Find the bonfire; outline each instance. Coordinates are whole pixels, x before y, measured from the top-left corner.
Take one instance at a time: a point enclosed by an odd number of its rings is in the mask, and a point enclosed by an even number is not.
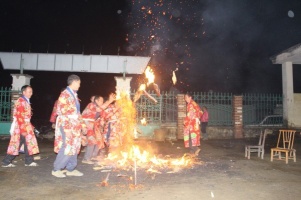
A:
[[[141,84],[132,101],[127,93],[125,93],[118,91],[118,98],[115,102],[120,109],[120,123],[122,132],[120,135],[120,139],[122,144],[120,148],[114,152],[110,152],[107,157],[97,163],[97,165],[92,169],[108,173],[105,179],[102,181],[101,186],[108,186],[109,175],[114,171],[116,172],[125,171],[132,174],[134,178],[130,175],[119,173],[116,175],[119,177],[128,177],[130,181],[134,179],[134,185],[137,185],[137,170],[143,170],[147,173],[151,174],[174,173],[180,172],[184,169],[191,168],[196,164],[200,164],[194,155],[186,154],[179,158],[174,158],[169,155],[155,155],[152,147],[142,146],[138,145],[135,139],[138,133],[136,125],[136,113],[135,104],[139,99],[141,95],[144,95],[155,103],[158,103],[156,99],[146,92],[146,87],[151,84],[155,86],[157,95],[160,95],[159,87],[154,82],[155,77],[153,71],[148,67],[145,72],[148,82],[145,84]],[[147,127],[147,123],[145,117],[140,122]]]

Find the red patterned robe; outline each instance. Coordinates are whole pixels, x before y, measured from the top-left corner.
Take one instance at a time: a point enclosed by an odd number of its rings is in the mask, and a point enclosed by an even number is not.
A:
[[[114,112],[115,108],[116,108],[114,104],[110,104],[104,111],[103,116],[105,124],[104,129],[104,136],[106,144],[110,147],[117,147],[121,146],[122,142],[122,136],[119,123],[119,112]]]
[[[80,130],[86,126],[83,121],[79,110],[76,106],[76,98],[79,104],[78,98],[76,93],[73,93],[74,95],[67,89],[60,94],[58,101],[57,108],[57,113],[58,115],[56,125],[55,133],[54,152],[58,153],[63,144],[62,132],[60,127],[62,127],[64,131],[65,135],[65,148],[64,155],[75,155],[80,152],[81,142],[81,137],[82,135]]]
[[[50,120],[51,123],[55,123],[56,122],[57,112],[57,106],[58,100],[56,100],[51,114],[49,122]]]
[[[32,113],[30,104],[27,101],[27,100],[22,97],[20,97],[16,102],[14,106],[13,115],[13,116],[16,120],[16,121],[10,141],[7,152],[7,154],[12,155],[18,155],[19,153],[20,141],[20,134],[22,134],[25,138],[28,150],[28,155],[33,155],[39,153],[39,150],[36,138],[33,130],[34,128],[30,122]]]
[[[96,110],[97,106],[95,103],[89,103],[85,109],[82,114],[82,117],[87,126],[87,134],[86,136],[88,145],[93,145],[97,144],[96,136],[95,131],[95,120],[97,112]]]
[[[97,144],[100,150],[101,149],[105,147],[104,128],[105,124],[104,120],[104,116],[103,118],[105,112],[103,110],[100,112],[100,116],[96,119],[95,123],[94,128],[96,139]]]
[[[187,105],[187,115],[184,120],[184,145],[186,148],[189,147],[189,134],[190,134],[192,145],[193,146],[200,146],[200,124],[198,123],[200,118],[202,114],[202,112],[199,106],[195,101],[191,100]]]

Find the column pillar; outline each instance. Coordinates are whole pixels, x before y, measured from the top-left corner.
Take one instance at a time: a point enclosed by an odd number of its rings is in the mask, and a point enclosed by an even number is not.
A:
[[[234,138],[237,139],[243,138],[243,96],[233,96],[233,112],[234,130]]]
[[[12,86],[12,90],[17,91],[21,90],[21,87],[25,85],[30,85],[30,80],[34,77],[26,74],[11,74],[11,75],[13,78]]]
[[[177,97],[178,114],[177,127],[177,139],[184,139],[184,120],[186,116],[186,103],[184,97],[186,95],[182,94],[178,94]]]
[[[286,62],[282,64],[282,75],[283,103],[283,121],[286,126],[290,127],[290,123],[291,125],[292,123],[290,119],[290,116],[293,116],[293,109],[292,109],[294,106],[294,98],[293,79],[293,67],[292,62]]]
[[[30,85],[30,80],[34,77],[26,74],[11,74],[11,75],[13,78],[12,86],[11,99],[11,122],[12,120],[13,112],[15,101],[22,95],[20,91],[22,87],[22,86],[26,85]]]
[[[130,84],[132,77],[115,77],[116,83],[116,94],[117,98],[119,98],[121,94],[125,94],[126,95],[130,98],[130,91],[131,87]]]

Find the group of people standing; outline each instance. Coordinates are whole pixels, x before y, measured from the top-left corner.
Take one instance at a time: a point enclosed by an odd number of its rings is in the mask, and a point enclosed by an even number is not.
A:
[[[55,104],[50,120],[53,124],[55,131],[54,152],[57,153],[53,166],[52,175],[59,178],[63,178],[67,176],[83,176],[83,173],[75,169],[77,165],[78,155],[84,145],[85,147],[85,153],[82,162],[88,164],[92,164],[100,158],[105,149],[111,151],[116,150],[122,143],[121,126],[119,119],[120,110],[115,104],[115,95],[111,94],[106,101],[103,97],[97,95],[92,97],[91,100],[81,114],[80,109],[80,101],[77,95],[81,82],[80,77],[76,75],[70,75],[67,80],[67,87],[62,90],[58,99]],[[25,85],[21,88],[22,96],[15,102],[13,113],[13,122],[11,128],[11,137],[5,158],[2,161],[2,167],[15,167],[12,161],[19,154],[21,146],[24,146],[25,160],[25,166],[35,167],[39,165],[34,160],[33,155],[40,153],[34,132],[34,128],[30,122],[32,114],[30,99],[33,93],[31,85]],[[201,137],[200,130],[200,123],[202,128],[203,140],[209,139],[206,130],[209,116],[206,107],[200,108],[198,104],[193,100],[191,94],[186,94],[185,99],[187,106],[187,115],[184,121],[184,146],[190,149],[191,153],[198,155],[200,151],[200,141]]]
[[[53,110],[55,111],[51,114],[51,122],[55,115],[56,115],[54,151],[58,154],[54,163],[54,168],[52,172],[52,175],[59,178],[63,178],[67,176],[81,176],[84,174],[75,169],[77,165],[77,156],[82,148],[85,147],[85,154],[82,163],[89,164],[94,164],[94,161],[97,161],[99,153],[103,151],[106,148],[111,149],[120,143],[113,138],[117,134],[116,127],[113,123],[118,121],[118,109],[115,104],[115,95],[111,94],[105,102],[104,97],[96,95],[91,97],[91,101],[80,114],[80,104],[76,92],[78,91],[80,84],[80,78],[76,75],[71,75],[68,79],[68,86],[60,95],[57,103]]]
[[[92,160],[97,158],[101,149],[107,148],[112,149],[117,147],[120,143],[120,138],[117,133],[118,113],[119,109],[114,105],[115,95],[111,94],[106,102],[102,96],[94,96],[81,114],[80,109],[80,101],[77,96],[77,91],[79,90],[81,82],[80,77],[76,75],[70,75],[67,80],[67,87],[63,89],[58,99],[55,104],[50,120],[53,124],[55,131],[54,151],[57,155],[53,165],[52,175],[59,178],[63,178],[67,176],[82,176],[83,173],[75,169],[77,165],[77,157],[83,145],[86,146],[83,163],[92,164]],[[34,160],[33,155],[38,154],[39,150],[36,138],[34,132],[34,128],[30,122],[32,113],[31,108],[30,101],[33,91],[31,85],[24,85],[21,89],[22,96],[16,102],[14,106],[13,116],[14,120],[11,127],[11,137],[6,155],[2,161],[2,167],[15,167],[12,161],[19,154],[21,146],[24,145],[25,161],[25,166],[39,166]]]

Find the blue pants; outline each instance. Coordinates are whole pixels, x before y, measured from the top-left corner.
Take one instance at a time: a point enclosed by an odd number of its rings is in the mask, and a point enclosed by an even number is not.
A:
[[[87,160],[91,160],[91,158],[93,158],[97,157],[99,150],[98,146],[96,145],[87,145],[86,150],[84,156],[84,158],[82,159]]]
[[[203,138],[206,139],[208,138],[208,135],[206,130],[208,123],[209,122],[201,122],[201,130]]]
[[[65,147],[65,134],[62,127],[60,127],[62,135],[63,140],[63,144],[57,155],[56,159],[54,162],[54,171],[56,171],[61,170],[66,168],[69,171],[73,171],[77,165],[77,154],[75,155],[64,155]]]

